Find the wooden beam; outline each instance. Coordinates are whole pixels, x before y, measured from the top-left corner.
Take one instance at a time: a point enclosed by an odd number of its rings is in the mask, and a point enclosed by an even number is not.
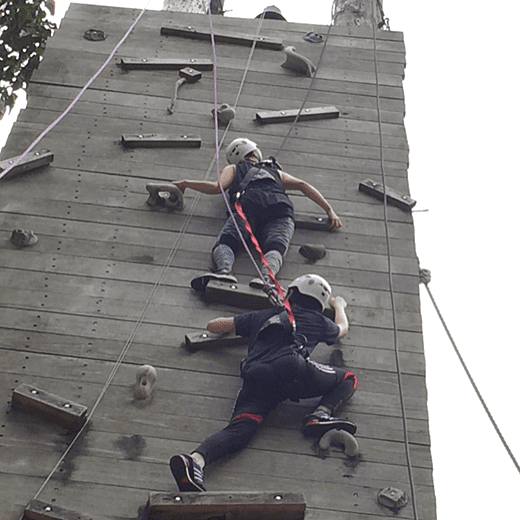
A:
[[[150,58],[121,58],[119,66],[126,70],[180,70],[186,67],[192,67],[200,70],[213,71],[213,62],[208,59],[186,58],[188,59],[172,59]]]
[[[205,347],[227,347],[242,346],[247,342],[247,338],[240,336],[228,334],[213,334],[215,333],[205,332],[198,332],[185,335],[185,345],[186,349],[193,352]]]
[[[202,143],[200,135],[188,135],[188,134],[177,136],[151,133],[153,134],[122,134],[121,141],[124,147],[133,148],[200,148]]]
[[[338,118],[339,116],[339,110],[333,106],[327,107],[309,108],[303,109],[300,113],[300,109],[296,109],[275,111],[265,111],[256,113],[256,120],[261,124],[284,123],[294,121],[298,115],[298,121]]]
[[[287,492],[217,492],[195,493],[172,493],[152,492],[149,496],[148,505],[150,513],[149,518],[155,520],[207,520],[211,518],[233,518],[233,520],[303,520],[305,513],[306,505],[303,493]]]
[[[79,429],[86,422],[87,407],[64,398],[52,394],[28,384],[23,383],[14,389],[12,397],[12,406],[25,412],[40,416],[44,416],[57,423],[73,430]]]
[[[377,0],[334,0],[333,7],[333,24],[346,27],[362,27],[371,28],[373,24],[373,17],[375,16],[378,26],[382,21],[382,10],[377,7]]]
[[[395,206],[409,213],[416,204],[416,201],[407,195],[401,193],[380,183],[368,179],[359,183],[359,191],[363,192],[379,200],[383,201],[385,198],[385,191],[386,193],[386,197],[387,203]]]
[[[238,34],[233,32],[217,31],[214,34],[215,41],[218,42],[249,46],[256,42],[256,47],[275,50],[283,50],[283,39],[264,36],[259,36],[244,34]],[[178,26],[174,25],[161,28],[161,35],[168,36],[176,36],[207,41],[211,41],[211,31],[197,28],[190,26]]]
[[[296,228],[301,229],[313,230],[322,231],[329,231],[331,224],[330,219],[327,217],[299,214],[295,214],[294,219]]]
[[[92,520],[89,516],[77,513],[78,512],[60,507],[53,503],[51,504],[34,499],[29,502],[24,511],[24,519],[31,520]]]
[[[206,300],[210,302],[217,302],[227,304],[245,309],[263,309],[273,307],[267,295],[261,290],[252,288],[245,284],[226,282],[212,280],[207,284],[205,292]]]
[[[45,166],[51,163],[54,159],[53,153],[48,150],[42,150],[29,153],[6,175],[7,178],[11,176]],[[6,159],[0,162],[0,173],[2,172],[12,165],[21,155]]]

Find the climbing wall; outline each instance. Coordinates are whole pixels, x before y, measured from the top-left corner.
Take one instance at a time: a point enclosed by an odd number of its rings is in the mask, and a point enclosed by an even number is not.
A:
[[[189,351],[183,345],[187,334],[203,331],[210,318],[241,312],[239,307],[208,302],[189,288],[190,278],[208,269],[209,252],[226,215],[221,198],[186,193],[183,212],[160,211],[147,205],[147,182],[216,177],[213,71],[204,69],[200,81],[180,87],[173,115],[167,112],[179,74],[177,70],[124,69],[120,60],[188,60],[213,60],[210,41],[161,34],[161,27],[185,26],[209,32],[209,19],[204,15],[148,11],[98,78],[69,113],[36,147],[54,154],[52,165],[2,178],[0,194],[1,228],[0,324],[1,328],[0,392],[3,404],[0,434],[0,492],[4,520],[16,520],[36,494],[40,500],[94,518],[144,518],[149,493],[177,491],[167,463],[171,455],[188,451],[227,423],[240,382],[237,371],[245,349],[240,346]],[[308,42],[302,37],[311,30],[327,37],[328,27],[264,20],[259,33],[293,47],[319,68],[315,79],[283,66],[284,50],[256,48],[234,42],[217,41],[217,103],[237,104],[236,117],[218,136],[227,143],[242,134],[255,140],[267,156],[275,153],[284,170],[315,184],[332,204],[344,223],[337,233],[298,228],[279,277],[282,286],[301,273],[314,272],[324,276],[349,303],[350,333],[338,345],[317,347],[316,360],[353,369],[359,380],[358,392],[343,411],[358,424],[359,457],[350,460],[339,447],[322,452],[299,432],[302,419],[316,402],[282,403],[247,449],[211,466],[205,474],[209,491],[296,492],[305,494],[308,519],[377,520],[394,514],[376,501],[378,490],[392,485],[415,497],[421,519],[435,520],[435,511],[413,221],[410,212],[389,204],[386,222],[382,202],[358,189],[365,179],[382,182],[381,156],[389,188],[409,195],[407,173],[408,150],[404,123],[403,75],[406,60],[402,33],[381,31],[377,37],[377,76],[372,33],[332,26],[326,44]],[[103,62],[137,16],[138,10],[72,4],[29,87],[27,103],[0,157],[0,162],[18,155],[61,114]],[[95,410],[81,436],[73,442],[73,434],[44,415],[30,415],[11,406],[14,389],[25,383]],[[197,135],[200,148],[125,148],[121,143],[121,135]],[[305,108],[335,107],[338,117],[267,124],[257,122],[257,112],[298,110],[305,100]],[[151,398],[136,401],[133,391],[136,369],[144,363],[155,366],[159,377]],[[216,33],[255,35],[260,21],[213,17]],[[324,244],[327,256],[311,265],[298,253],[300,245]],[[13,229],[33,230],[39,240],[35,245],[20,248],[9,241]],[[311,201],[295,194],[296,213],[313,219],[326,216]],[[240,256],[234,272],[245,285],[256,273],[247,255]],[[106,39],[94,42],[83,37],[90,28],[102,31]],[[400,518],[415,518],[411,502],[399,512]],[[391,299],[386,228],[389,234],[393,295]]]

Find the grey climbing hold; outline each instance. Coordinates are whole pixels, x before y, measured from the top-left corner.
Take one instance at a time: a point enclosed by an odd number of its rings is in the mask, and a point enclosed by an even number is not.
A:
[[[380,504],[391,509],[395,511],[402,508],[406,506],[408,502],[407,496],[405,492],[399,489],[391,487],[387,487],[380,490],[378,494],[378,500]]]
[[[29,230],[15,229],[13,231],[10,239],[11,243],[19,247],[25,247],[35,245],[38,241],[38,237],[34,233],[34,232]]]
[[[312,43],[322,43],[323,41],[323,36],[320,34],[312,31],[307,33],[306,33],[304,37],[303,36],[304,40],[308,41]]]
[[[91,41],[104,41],[106,38],[105,34],[103,31],[95,29],[90,29],[84,32],[83,38],[88,40]]]
[[[348,457],[356,457],[359,452],[359,447],[356,438],[351,434],[345,430],[331,429],[324,434],[320,439],[319,444],[319,448],[322,450],[328,450],[330,446],[337,445],[343,446],[344,452]]]
[[[323,259],[326,255],[326,249],[324,245],[320,244],[306,244],[300,247],[299,252],[302,256],[310,260],[314,261]]]
[[[226,103],[222,103],[217,109],[217,119],[219,124],[226,125],[233,119],[234,119],[236,114],[235,109]],[[213,118],[215,115],[215,108],[213,108],[212,112]]]
[[[147,200],[147,204],[153,207],[162,207],[173,210],[181,210],[184,208],[183,195],[182,191],[173,183],[166,184],[156,183],[150,183],[145,186],[150,195]]]
[[[294,46],[289,46],[284,48],[284,52],[286,53],[286,61],[280,67],[293,70],[299,73],[307,76],[312,77],[316,71],[316,68],[310,60],[304,56],[297,53]]]
[[[136,371],[136,383],[134,389],[134,395],[136,399],[142,400],[148,398],[152,394],[153,390],[157,377],[157,371],[153,366],[149,365],[141,365]]]

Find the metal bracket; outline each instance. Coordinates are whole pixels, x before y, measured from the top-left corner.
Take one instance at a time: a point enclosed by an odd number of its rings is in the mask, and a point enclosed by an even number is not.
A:
[[[63,426],[68,427],[73,430],[77,430],[85,423],[88,408],[85,406],[55,395],[30,385],[23,383],[14,389],[12,397],[12,406],[25,412],[41,416],[45,416]]]
[[[197,135],[187,135],[175,136],[160,134],[124,134],[121,138],[121,142],[123,146],[130,148],[197,148],[201,148],[201,137]]]
[[[398,192],[386,186],[386,197],[387,203],[396,206],[405,211],[410,211],[416,205],[416,201],[412,199],[408,196]],[[368,179],[359,183],[359,191],[363,192],[379,200],[384,201],[385,187],[380,183]]]
[[[194,58],[190,59],[171,59],[149,58],[121,58],[119,65],[126,70],[179,70],[189,66],[199,70],[212,71],[213,69],[213,62],[208,59],[198,59]]]
[[[339,118],[339,110],[333,106],[328,107],[308,108],[302,110],[296,109],[276,111],[265,111],[256,113],[256,119],[259,124],[264,124],[293,122],[297,116],[299,121]]]
[[[52,162],[54,158],[53,153],[46,149],[29,153],[5,176],[7,177],[35,169],[41,167],[46,166]],[[0,173],[2,172],[15,163],[20,156],[21,155],[6,159],[0,162]]]
[[[233,44],[250,46],[256,41],[256,47],[275,50],[283,50],[283,39],[264,36],[257,36],[244,34],[240,34],[218,31],[214,33],[214,38],[216,42],[228,43]],[[207,30],[195,28],[191,26],[174,26],[162,27],[160,33],[164,36],[176,36],[209,41],[211,40],[211,32]]]

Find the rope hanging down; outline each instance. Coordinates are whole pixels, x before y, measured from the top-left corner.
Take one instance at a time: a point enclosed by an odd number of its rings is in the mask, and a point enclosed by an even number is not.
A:
[[[467,377],[488,417],[505,449],[518,472],[520,473],[520,466],[506,441],[477,386],[450,332],[439,308],[428,285],[431,279],[431,273],[425,269],[420,269],[420,282],[424,285],[427,292],[446,333],[451,343]]]
[[[389,287],[392,315],[393,330],[394,352],[399,393],[399,397],[402,416],[403,434],[408,476],[410,485],[411,495],[411,500],[414,520],[418,520],[418,509],[409,443],[408,426],[404,398],[402,377],[399,352],[399,347],[395,297],[393,283],[388,215],[386,175],[384,163],[384,152],[380,97],[379,70],[377,52],[377,30],[375,13],[373,11],[372,16],[372,25],[373,49],[376,95],[377,118],[379,141],[379,156],[383,190],[383,211],[385,232],[387,259],[387,265],[389,277]]]

